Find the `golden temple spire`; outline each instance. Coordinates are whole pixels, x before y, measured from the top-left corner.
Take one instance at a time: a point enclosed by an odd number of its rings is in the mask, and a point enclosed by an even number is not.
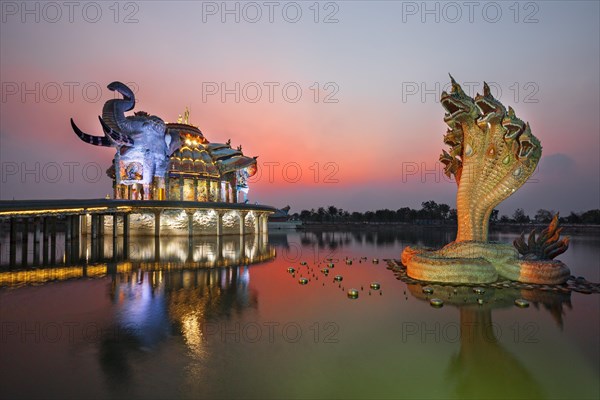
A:
[[[188,107],[186,106],[183,116],[180,113],[177,120],[177,123],[181,123],[185,124],[190,125],[190,111]]]

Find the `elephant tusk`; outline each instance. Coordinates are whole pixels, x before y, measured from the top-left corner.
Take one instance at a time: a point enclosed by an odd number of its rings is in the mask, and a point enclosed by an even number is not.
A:
[[[72,118],[70,120],[72,128],[79,138],[83,141],[90,144],[98,146],[110,147],[114,146],[110,139],[106,137],[94,136],[88,134],[82,131],[77,127]]]

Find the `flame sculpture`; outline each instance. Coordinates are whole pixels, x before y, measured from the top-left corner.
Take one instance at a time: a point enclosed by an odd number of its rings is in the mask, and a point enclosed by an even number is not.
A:
[[[517,118],[512,108],[507,108],[492,96],[489,86],[484,81],[484,93],[473,98],[464,93],[460,85],[450,76],[452,84],[451,93],[442,92],[441,103],[447,112],[444,119],[449,128],[444,138],[444,143],[450,146],[450,152],[444,150],[439,160],[445,165],[444,173],[449,177],[454,176],[458,186],[457,201],[458,230],[456,240],[439,250],[406,247],[402,254],[402,262],[407,268],[408,275],[416,279],[431,281],[466,283],[483,283],[496,281],[499,275],[515,280],[532,283],[563,283],[571,274],[566,266],[558,261],[543,261],[543,256],[536,259],[519,260],[517,250],[523,250],[527,247],[516,241],[515,247],[505,244],[488,242],[489,220],[492,210],[524,184],[534,171],[540,159],[542,150],[540,142],[532,133],[529,124]],[[543,248],[547,256],[560,254],[556,249],[567,249],[568,239],[561,241],[561,245],[556,245],[560,231],[556,227],[558,221],[554,221],[540,239],[552,239],[551,244],[531,246],[535,243],[535,233],[531,242],[529,254]]]

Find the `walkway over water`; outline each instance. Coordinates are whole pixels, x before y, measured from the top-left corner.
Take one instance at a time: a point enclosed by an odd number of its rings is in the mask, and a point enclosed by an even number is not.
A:
[[[64,232],[65,247],[73,250],[69,253],[79,253],[81,241],[90,238],[93,244],[110,232],[116,249],[117,238],[122,236],[125,249],[131,236],[152,236],[157,240],[162,236],[191,236],[201,235],[212,236],[253,234],[260,236],[267,234],[267,217],[276,210],[270,206],[234,203],[173,201],[90,199],[83,200],[42,200],[0,201],[0,222],[9,224],[9,265],[15,265],[17,242],[21,243],[22,260],[27,260],[30,238],[34,249],[33,253],[38,254],[41,241],[43,254],[47,254],[48,244],[50,240],[50,253],[55,254],[57,229]]]

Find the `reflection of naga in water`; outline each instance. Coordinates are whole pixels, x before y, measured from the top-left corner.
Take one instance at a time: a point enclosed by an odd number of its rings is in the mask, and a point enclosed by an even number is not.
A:
[[[520,298],[530,301],[536,306],[541,303],[549,310],[558,325],[562,328],[563,303],[571,307],[570,294],[511,288],[498,289],[486,288],[484,293],[475,294],[472,287],[463,287],[430,285],[433,289],[433,295],[424,294],[421,284],[407,284],[410,294],[419,299],[428,301],[429,296],[444,299],[444,304],[458,307],[460,314],[460,351],[451,358],[447,376],[459,398],[540,398],[544,396],[540,385],[518,358],[505,349],[497,336],[499,332],[492,320],[492,309],[514,307],[514,300]],[[484,304],[478,304],[476,299],[482,299]],[[531,328],[537,328],[532,323]],[[522,341],[527,342],[527,336]]]

